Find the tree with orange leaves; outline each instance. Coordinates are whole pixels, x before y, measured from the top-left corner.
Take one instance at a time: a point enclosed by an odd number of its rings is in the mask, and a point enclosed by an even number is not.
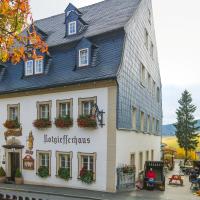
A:
[[[23,59],[24,60],[31,56],[35,59],[37,57],[36,50],[38,50],[44,53],[48,51],[48,46],[41,38],[37,33],[34,27],[32,16],[31,16],[29,0],[0,0],[0,61],[3,62],[11,61],[14,65],[19,62]],[[27,50],[27,44],[31,44],[31,49]],[[29,28],[31,23],[31,31]]]

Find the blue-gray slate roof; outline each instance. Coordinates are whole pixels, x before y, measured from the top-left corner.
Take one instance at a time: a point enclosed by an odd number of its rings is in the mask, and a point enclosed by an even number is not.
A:
[[[8,63],[0,68],[0,94],[22,91],[29,91],[35,89],[39,89],[57,86],[86,82],[116,78],[117,71],[120,64],[123,47],[124,37],[125,36],[123,28],[126,23],[131,17],[138,6],[141,0],[107,0],[90,6],[84,7],[79,9],[82,14],[81,18],[88,24],[87,30],[80,35],[71,37],[65,37],[65,14],[61,14],[37,21],[36,22],[36,26],[42,31],[47,34],[47,44],[49,45],[52,58],[47,56],[45,60],[45,73],[42,75],[37,75],[29,77],[24,77],[24,62],[14,65]],[[84,36],[86,38],[90,41],[97,47],[95,54],[96,57],[95,64],[89,67],[77,68],[76,65],[76,47]]]

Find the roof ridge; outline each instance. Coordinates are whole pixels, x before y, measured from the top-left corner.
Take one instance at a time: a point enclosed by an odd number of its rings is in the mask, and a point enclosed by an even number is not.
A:
[[[48,16],[50,17],[47,17],[33,21],[36,23],[36,22],[45,20],[50,18],[57,17],[61,15],[62,15],[66,14],[64,12],[59,14]],[[81,7],[80,7],[76,9],[84,9],[89,7],[92,6],[102,3],[106,2],[107,1],[109,0],[103,0],[101,1],[96,3]]]

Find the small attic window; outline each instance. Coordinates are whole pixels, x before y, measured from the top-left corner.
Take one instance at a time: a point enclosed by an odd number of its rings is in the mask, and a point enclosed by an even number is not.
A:
[[[76,32],[76,21],[71,21],[73,22],[69,22],[68,25],[68,35],[71,35],[76,34],[77,30]]]
[[[90,65],[89,64],[89,49],[87,48],[83,49],[80,49],[79,52],[79,67],[82,67]]]
[[[33,60],[29,60],[25,62],[25,76],[28,76],[33,75]]]
[[[43,72],[43,58],[38,58],[40,59],[36,59],[35,62],[35,74],[42,74]]]

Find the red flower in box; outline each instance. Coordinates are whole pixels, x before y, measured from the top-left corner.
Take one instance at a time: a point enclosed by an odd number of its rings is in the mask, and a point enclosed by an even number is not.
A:
[[[48,119],[38,119],[33,122],[34,127],[39,128],[37,129],[50,128],[52,126],[52,122]]]
[[[86,115],[87,116],[81,115],[77,120],[78,126],[82,128],[95,128],[97,127],[96,116]]]
[[[73,120],[68,116],[64,117],[60,117],[56,119],[55,118],[55,123],[56,127],[61,128],[68,128],[72,126],[73,124]]]

